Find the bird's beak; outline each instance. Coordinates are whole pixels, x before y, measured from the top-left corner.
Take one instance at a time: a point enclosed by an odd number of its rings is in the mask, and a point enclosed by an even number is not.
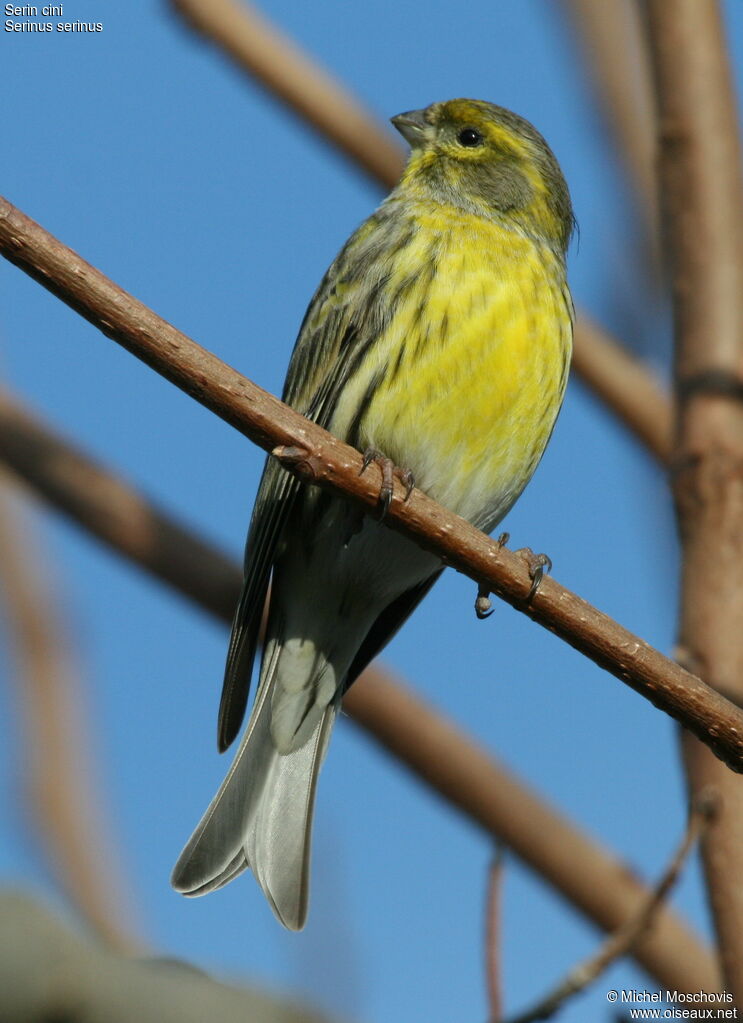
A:
[[[391,118],[391,122],[412,147],[420,146],[425,142],[431,126],[425,118],[425,110],[416,110],[399,114]]]

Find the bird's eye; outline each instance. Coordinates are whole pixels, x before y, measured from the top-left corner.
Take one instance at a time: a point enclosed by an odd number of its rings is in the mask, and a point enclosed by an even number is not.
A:
[[[457,137],[458,142],[465,147],[475,147],[481,145],[483,142],[483,137],[481,133],[475,129],[470,127],[468,127],[461,130]]]

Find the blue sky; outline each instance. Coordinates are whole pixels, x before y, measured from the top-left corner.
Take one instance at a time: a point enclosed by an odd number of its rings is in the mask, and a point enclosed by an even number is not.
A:
[[[104,786],[143,932],[157,948],[218,973],[282,990],[360,1023],[413,1023],[484,1019],[482,920],[490,841],[400,770],[347,723],[338,727],[319,788],[310,923],[299,937],[281,930],[249,875],[208,899],[184,900],[167,886],[171,865],[228,765],[215,751],[215,719],[227,636],[223,628],[49,512],[34,514],[65,595],[65,614],[84,668]],[[71,36],[1,35],[6,83],[3,194],[165,318],[262,385],[278,392],[304,307],[337,248],[380,199],[380,192],[313,134],[182,27],[164,5],[138,0],[113,6],[76,0],[64,4],[66,19],[103,22],[103,33]],[[485,624],[473,616],[474,584],[449,571],[384,655],[386,662],[544,795],[649,878],[660,872],[683,826],[683,790],[673,722],[570,648],[503,604]],[[380,118],[457,95],[489,99],[529,117],[553,145],[571,187],[581,237],[571,250],[570,275],[576,301],[613,330],[634,325],[650,293],[633,250],[638,221],[561,5],[538,0],[350,4],[334,0],[318,5],[272,0],[264,12],[349,85]],[[13,267],[0,264],[0,341],[4,374],[18,393],[76,441],[239,557],[263,455],[243,438],[108,340]],[[550,552],[558,579],[666,652],[673,646],[678,551],[668,494],[660,471],[574,378],[551,446],[531,485],[505,523],[515,545]],[[508,1009],[524,1006],[596,945],[595,930],[509,856],[504,897],[504,984]],[[20,741],[14,703],[0,690],[0,879],[48,892],[53,885],[31,836],[19,786]],[[647,985],[644,975],[625,963],[567,1009],[562,1018],[579,1023],[605,1018],[607,989]],[[654,301],[632,342],[664,373],[669,333],[662,301]],[[703,932],[709,929],[696,867],[685,875],[673,901]],[[725,3],[737,71],[743,62],[743,7]]]

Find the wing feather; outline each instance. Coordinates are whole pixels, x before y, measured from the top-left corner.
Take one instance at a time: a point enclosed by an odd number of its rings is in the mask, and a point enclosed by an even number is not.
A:
[[[389,312],[383,295],[382,276],[369,275],[368,268],[374,264],[372,246],[378,246],[378,228],[386,218],[380,210],[355,233],[330,267],[308,307],[292,355],[282,396],[285,402],[323,427],[328,427],[340,393],[357,363],[358,355],[372,343]],[[286,523],[305,486],[269,457],[264,467],[246,543],[244,585],[233,620],[218,719],[218,748],[225,751],[239,732],[247,705],[251,676],[271,574]]]

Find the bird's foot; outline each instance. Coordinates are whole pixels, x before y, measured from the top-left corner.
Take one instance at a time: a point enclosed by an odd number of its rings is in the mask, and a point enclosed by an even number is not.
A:
[[[362,475],[373,461],[379,466],[382,476],[382,483],[379,496],[380,506],[379,522],[384,519],[390,506],[394,490],[394,479],[398,478],[405,488],[405,494],[404,501],[408,500],[415,485],[415,479],[412,472],[408,469],[403,469],[395,465],[392,460],[376,449],[370,448],[364,451],[363,462],[359,475]]]
[[[483,583],[479,583],[478,588],[477,597],[474,605],[476,615],[479,620],[483,620],[489,617],[493,612],[489,588]],[[503,548],[508,542],[510,535],[508,532],[503,532],[497,537],[496,542],[499,548]]]
[[[544,554],[535,554],[529,547],[518,549],[515,553],[521,557],[526,561],[529,574],[532,584],[526,599],[526,603],[530,603],[538,590],[544,574],[545,568],[548,573],[552,570],[552,561],[548,555]]]

